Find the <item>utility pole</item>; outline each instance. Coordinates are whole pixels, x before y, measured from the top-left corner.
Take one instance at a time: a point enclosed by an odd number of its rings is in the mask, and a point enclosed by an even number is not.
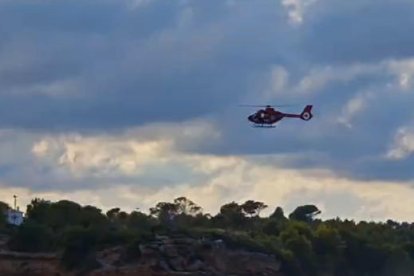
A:
[[[13,195],[14,199],[14,211],[18,210],[16,209],[17,207],[17,196],[15,195]],[[12,218],[15,225],[16,225],[17,216],[15,212],[12,213]]]

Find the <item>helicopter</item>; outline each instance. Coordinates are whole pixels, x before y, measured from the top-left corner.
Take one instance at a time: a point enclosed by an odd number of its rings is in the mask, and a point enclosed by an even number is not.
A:
[[[305,121],[309,121],[313,116],[312,111],[313,105],[306,105],[302,112],[300,114],[296,114],[284,113],[279,111],[274,108],[276,106],[268,105],[249,105],[247,106],[264,107],[264,109],[261,109],[247,117],[248,120],[253,123],[253,126],[258,127],[275,127],[274,124],[275,124],[284,118],[299,118]]]

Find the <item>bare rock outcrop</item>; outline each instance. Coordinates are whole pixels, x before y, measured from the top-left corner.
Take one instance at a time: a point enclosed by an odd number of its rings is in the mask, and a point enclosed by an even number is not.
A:
[[[281,263],[275,256],[243,250],[236,250],[227,248],[224,243],[218,240],[201,240],[183,237],[160,237],[156,240],[139,246],[139,256],[127,264],[122,264],[122,258],[124,254],[124,248],[116,248],[100,253],[99,260],[106,266],[89,274],[95,276],[126,275],[259,275],[265,275],[282,276],[280,271]]]
[[[96,253],[96,261],[100,264],[100,268],[81,275],[100,276],[113,276],[117,275],[130,276],[136,275],[143,276],[201,275],[216,276],[247,275],[256,275],[283,276],[280,271],[281,263],[275,256],[239,249],[230,249],[220,240],[207,240],[184,237],[177,237],[159,236],[155,240],[137,245],[131,256],[130,250],[122,246],[111,248]],[[70,276],[80,275],[76,272],[65,271],[60,264],[60,256],[53,254],[39,254],[21,253],[6,251],[0,251],[0,275],[6,275],[15,276],[19,275],[36,276]]]

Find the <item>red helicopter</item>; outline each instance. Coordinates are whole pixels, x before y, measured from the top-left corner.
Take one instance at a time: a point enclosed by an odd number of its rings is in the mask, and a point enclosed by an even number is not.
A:
[[[257,107],[266,107],[263,109],[261,109],[247,117],[248,120],[253,123],[255,127],[275,127],[274,124],[278,122],[284,118],[299,118],[303,120],[308,121],[313,117],[312,110],[313,105],[307,105],[300,114],[294,114],[284,113],[274,109],[274,106],[269,105],[261,106],[263,105],[252,105]]]

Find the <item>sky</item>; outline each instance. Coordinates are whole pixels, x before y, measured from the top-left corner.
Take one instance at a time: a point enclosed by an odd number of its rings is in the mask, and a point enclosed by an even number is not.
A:
[[[264,214],[270,213],[279,205],[288,214],[299,205],[314,204],[322,211],[321,218],[339,217],[360,220],[382,220],[413,221],[414,207],[411,203],[414,195],[414,56],[414,2],[407,0],[365,0],[353,1],[331,0],[211,0],[207,1],[185,0],[69,0],[0,0],[0,197],[12,206],[14,193],[18,196],[18,204],[23,211],[32,198],[38,197],[54,201],[64,199],[98,206],[104,211],[116,206],[128,211],[138,208],[145,212],[159,201],[170,201],[179,196],[185,196],[201,206],[206,213],[216,214],[222,205],[234,201],[241,203],[249,199],[262,201],[269,206]],[[300,113],[306,104],[312,104],[314,116],[311,121],[284,119],[271,129],[254,129],[246,119],[256,108],[239,107],[243,104],[289,104],[280,111]]]

